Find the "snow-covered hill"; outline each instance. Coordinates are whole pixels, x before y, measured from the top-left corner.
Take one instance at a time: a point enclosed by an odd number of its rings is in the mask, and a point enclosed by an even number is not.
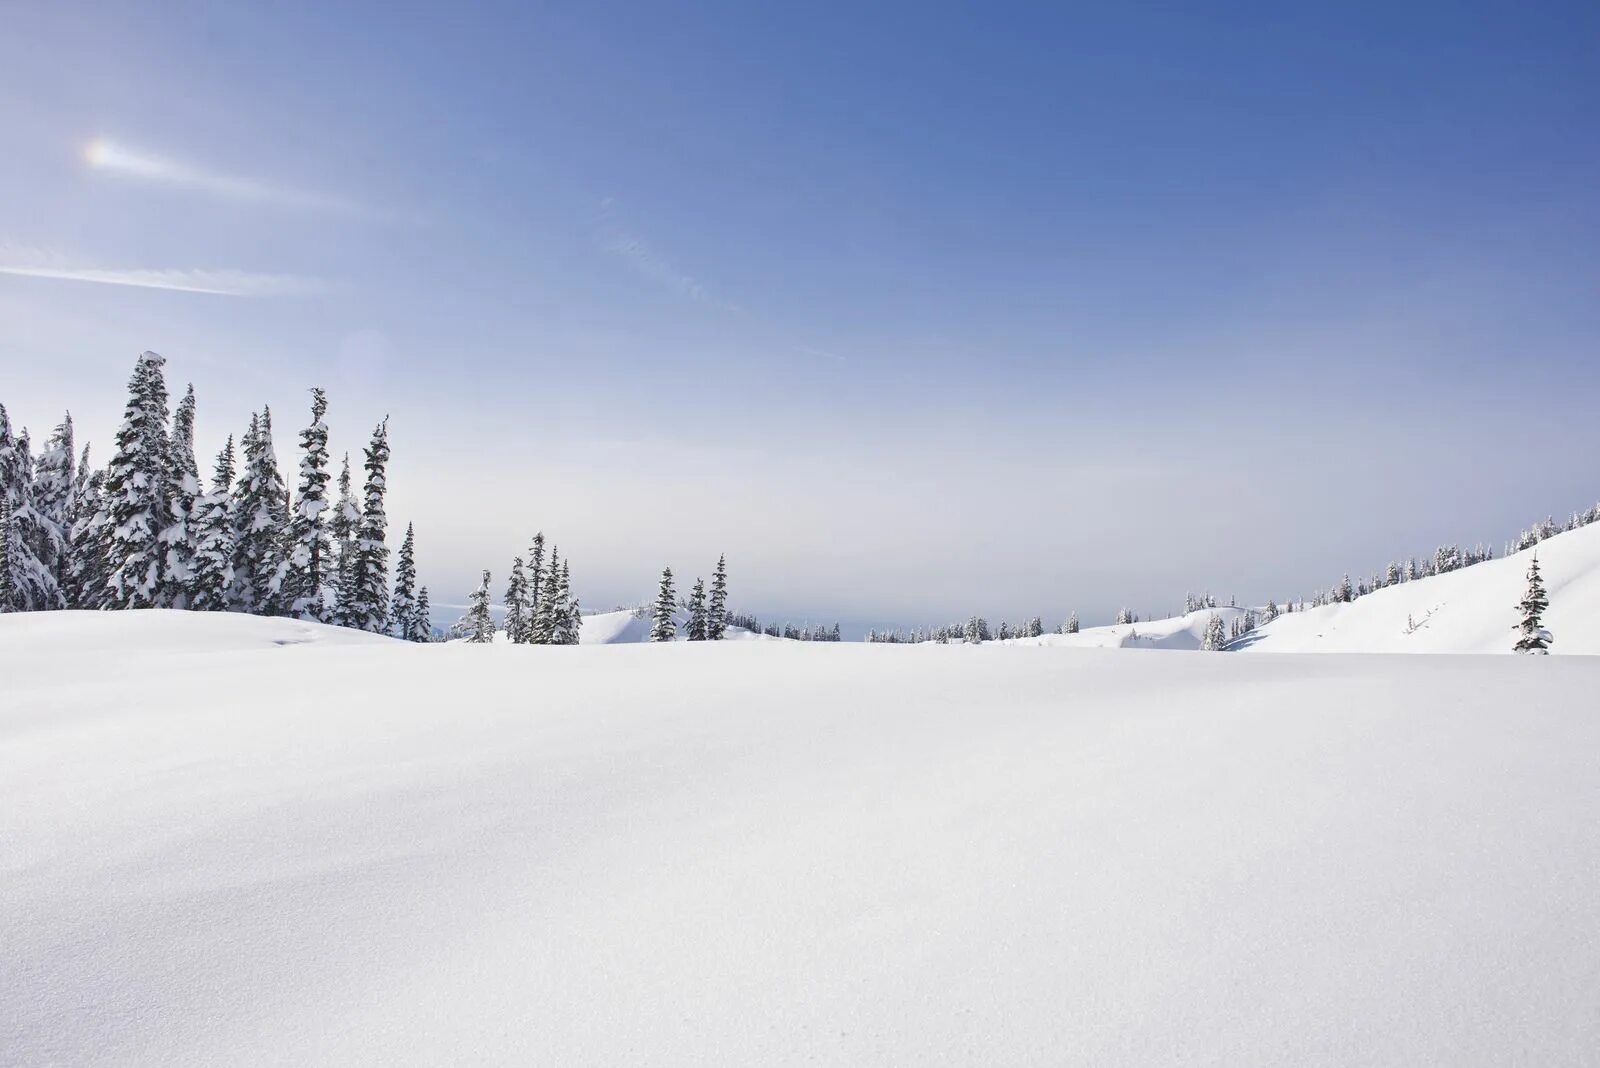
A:
[[[1248,651],[1302,652],[1510,653],[1519,616],[1515,607],[1526,591],[1529,560],[1536,550],[1551,605],[1543,620],[1555,638],[1552,655],[1600,654],[1600,524],[1593,524],[1549,538],[1533,549],[1459,570],[1375,591],[1348,604],[1334,604],[1281,616],[1229,648]]]
[[[96,613],[0,617],[0,1064],[354,1064],[1585,1064],[1600,1046],[1600,911],[1593,902],[1600,871],[1600,658],[1255,657],[1050,648],[741,642],[562,648],[415,646],[249,616]]]

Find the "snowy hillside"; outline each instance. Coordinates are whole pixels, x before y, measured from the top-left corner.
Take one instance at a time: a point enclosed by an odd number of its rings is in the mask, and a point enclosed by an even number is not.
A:
[[[1247,610],[1239,608],[1220,607],[1167,618],[1128,624],[1119,624],[1084,628],[1075,634],[1048,634],[1033,638],[1008,639],[1005,644],[1054,646],[1073,648],[1104,648],[1198,650],[1211,615],[1220,616],[1226,625],[1245,615]]]
[[[1600,523],[1550,537],[1535,548],[1460,570],[1378,590],[1347,604],[1334,604],[1281,616],[1229,648],[1248,651],[1310,652],[1510,653],[1518,616],[1514,607],[1524,594],[1530,556],[1536,551],[1551,604],[1543,620],[1555,638],[1552,655],[1600,654]]]
[[[0,1064],[419,1064],[684,1065],[715,1064],[1585,1064],[1599,1047],[1600,843],[1600,659],[1168,655],[1061,648],[756,642],[598,647],[413,646],[276,620],[130,612],[0,617]]]

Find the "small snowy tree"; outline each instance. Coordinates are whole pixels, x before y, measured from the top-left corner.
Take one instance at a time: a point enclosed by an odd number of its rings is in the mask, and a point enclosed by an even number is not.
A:
[[[707,620],[707,637],[711,640],[721,640],[725,638],[728,622],[726,568],[725,555],[720,555],[714,572],[710,593]]]
[[[234,606],[241,611],[266,615],[281,615],[287,612],[283,586],[287,565],[284,537],[288,522],[287,491],[280,472],[273,441],[270,409],[254,415],[241,443],[242,458],[232,498],[235,551],[234,566]]]
[[[1278,617],[1279,611],[1273,600],[1269,599],[1265,608],[1264,615],[1265,622],[1269,623]]]
[[[77,481],[68,530],[69,569],[64,591],[70,608],[94,610],[106,607],[108,595],[109,518],[103,491],[105,473],[91,466],[89,449],[86,444],[80,457]]]
[[[169,441],[171,452],[169,463],[170,490],[169,513],[158,538],[164,550],[162,604],[176,608],[187,608],[198,537],[196,526],[196,504],[201,489],[194,449],[194,430],[197,407],[192,383],[175,409]]]
[[[418,643],[427,643],[432,641],[433,635],[431,620],[431,610],[428,591],[425,586],[419,589],[415,608],[408,632],[405,636],[406,640]]]
[[[464,618],[467,640],[472,643],[489,643],[493,641],[495,627],[490,607],[490,571],[483,570],[479,587],[471,594],[468,614]]]
[[[388,634],[404,640],[415,640],[410,634],[414,627],[417,607],[415,593],[417,575],[414,554],[414,527],[409,523],[398,553],[393,592],[389,608]]]
[[[1524,597],[1517,605],[1522,617],[1517,627],[1519,634],[1514,646],[1515,653],[1546,655],[1552,638],[1542,625],[1542,614],[1548,607],[1548,599],[1542,582],[1536,553],[1527,572],[1528,587]]]
[[[554,644],[563,645],[580,645],[581,625],[581,607],[577,599],[571,595],[570,576],[570,560],[562,560],[557,585],[557,597],[561,606],[559,619],[554,636]]]
[[[529,641],[533,644],[555,644],[559,636],[565,607],[559,587],[560,564],[557,546],[551,545],[548,565],[543,562],[543,542],[536,539],[540,560],[539,569],[542,573],[539,584],[539,593],[529,625]]]
[[[528,596],[528,587],[523,558],[517,555],[514,559],[504,598],[505,611],[504,630],[510,641],[517,644],[526,644],[529,639],[530,623]]]
[[[676,598],[671,570],[669,566],[663,572],[654,611],[653,623],[649,638],[650,642],[670,642],[676,639]]]
[[[697,578],[690,595],[689,603],[688,640],[693,641],[705,641],[709,638],[705,585],[703,580]]]
[[[1220,651],[1225,648],[1229,640],[1226,626],[1221,616],[1213,611],[1208,619],[1201,643],[1201,649],[1207,651]]]
[[[1079,632],[1080,628],[1079,620],[1075,612],[1072,612],[1069,617],[1061,626],[1060,633],[1065,634],[1074,634]]]

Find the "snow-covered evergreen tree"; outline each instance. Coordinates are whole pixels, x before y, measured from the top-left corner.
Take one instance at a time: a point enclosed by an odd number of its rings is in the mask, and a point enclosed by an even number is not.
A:
[[[1278,617],[1279,612],[1277,606],[1273,600],[1269,599],[1265,608],[1265,621],[1269,623]]]
[[[345,602],[343,592],[348,585],[349,572],[355,561],[355,535],[360,522],[360,508],[354,497],[349,454],[345,453],[338,481],[339,496],[329,524],[334,558],[332,573],[332,600],[335,607],[334,618],[339,621],[340,606]]]
[[[1118,611],[1115,622],[1118,625],[1132,624],[1135,620],[1131,609],[1123,608]]]
[[[703,641],[708,640],[709,635],[705,584],[703,579],[697,578],[691,592],[688,604],[688,641]]]
[[[409,523],[397,555],[393,593],[389,606],[389,619],[387,630],[392,636],[406,640],[417,640],[411,635],[416,623],[417,605],[415,589],[417,576],[414,554],[414,525]]]
[[[79,461],[77,482],[68,530],[69,571],[64,591],[70,608],[93,610],[106,607],[108,595],[107,580],[107,561],[109,549],[109,519],[103,494],[104,472],[91,466],[89,446],[85,445]]]
[[[171,482],[170,511],[159,538],[164,550],[162,603],[170,607],[187,608],[198,539],[196,505],[201,489],[194,449],[194,433],[196,405],[192,383],[175,409],[170,439],[171,455],[169,469]]]
[[[234,534],[230,494],[235,475],[233,439],[230,435],[215,462],[210,491],[197,499],[194,510],[195,546],[191,578],[187,595],[188,608],[201,611],[227,611],[231,606],[231,592],[233,588]]]
[[[1527,591],[1517,607],[1521,614],[1521,620],[1517,627],[1518,638],[1514,645],[1514,652],[1521,654],[1547,654],[1551,639],[1549,632],[1542,627],[1542,614],[1548,607],[1548,599],[1542,582],[1536,553],[1532,558],[1527,576],[1528,584]]]
[[[543,645],[554,644],[559,636],[565,607],[559,588],[560,562],[557,548],[551,545],[548,565],[544,564],[542,535],[534,540],[539,564],[536,569],[539,574],[538,593],[529,624],[529,643]]]
[[[283,615],[288,610],[283,587],[287,566],[284,538],[288,520],[287,492],[279,469],[272,437],[270,410],[266,409],[253,418],[242,443],[242,459],[232,501],[235,545],[234,572],[234,608],[261,615]]]
[[[54,430],[34,464],[32,494],[34,506],[42,518],[51,525],[58,552],[57,559],[44,561],[50,568],[59,588],[65,593],[70,574],[70,533],[71,515],[76,484],[74,430],[71,416],[69,411]]]
[[[513,563],[504,599],[505,607],[504,629],[510,641],[517,644],[528,644],[531,631],[527,580],[523,557],[516,556]]]
[[[653,623],[649,638],[650,642],[670,642],[676,639],[676,594],[674,589],[672,571],[668,566],[663,572],[654,610]]]
[[[129,382],[129,394],[113,457],[107,467],[104,485],[109,525],[107,564],[108,605],[115,608],[159,607],[162,590],[163,555],[158,539],[171,513],[170,445],[167,433],[168,397],[163,374],[164,359],[155,352],[141,353]]]
[[[534,622],[542,597],[542,586],[545,575],[545,554],[546,540],[542,532],[537,532],[531,542],[527,562],[527,602],[529,614],[528,623],[528,641],[534,641]]]
[[[386,419],[376,427],[370,444],[365,452],[366,479],[363,494],[364,502],[354,545],[354,560],[348,574],[348,589],[342,590],[339,618],[342,625],[372,632],[381,632],[387,621],[388,597],[388,551],[385,540],[387,522],[383,503],[386,487],[386,467],[389,457]]]
[[[576,598],[571,595],[570,578],[570,560],[562,560],[557,583],[556,601],[559,606],[559,617],[552,643],[560,645],[579,645],[581,629],[581,608]]]
[[[423,586],[419,590],[410,628],[406,636],[406,640],[419,643],[427,643],[433,640],[431,617],[431,609],[427,587]]]
[[[1213,612],[1210,616],[1203,634],[1200,649],[1207,651],[1222,651],[1227,645],[1229,640],[1226,626],[1221,616]]]
[[[489,643],[493,641],[495,627],[490,607],[490,571],[483,570],[479,587],[470,595],[469,610],[464,620],[466,627],[467,641],[474,643]]]
[[[1076,612],[1072,612],[1067,620],[1062,624],[1060,632],[1064,634],[1074,634],[1079,632],[1080,626]]]
[[[981,644],[987,637],[987,627],[985,621],[975,615],[970,617],[962,630],[962,634],[965,641],[970,644]]]
[[[319,388],[312,388],[311,423],[299,434],[302,453],[298,490],[289,527],[283,599],[290,614],[302,619],[324,622],[332,618],[337,596],[328,589],[332,557],[332,545],[324,513],[328,510],[328,429],[324,419],[327,407],[325,392]]]
[[[707,621],[707,637],[711,640],[721,640],[725,638],[728,624],[727,597],[727,580],[725,554],[721,554],[714,572],[710,592]]]

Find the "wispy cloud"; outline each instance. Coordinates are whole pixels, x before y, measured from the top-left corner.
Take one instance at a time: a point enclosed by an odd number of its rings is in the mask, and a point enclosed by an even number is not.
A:
[[[372,216],[379,214],[366,206],[344,198],[315,191],[268,183],[222,172],[122,145],[100,137],[84,147],[83,158],[92,169],[120,177],[200,192],[223,198],[334,214]]]
[[[73,262],[48,252],[0,246],[0,274],[207,294],[249,297],[299,295],[321,291],[327,287],[317,279],[291,275],[257,273],[228,269],[122,268]]]
[[[699,279],[681,269],[667,256],[641,237],[624,227],[619,221],[614,200],[608,197],[601,201],[598,221],[602,250],[619,258],[638,274],[691,300],[718,306],[738,312],[738,306],[719,298]]]

